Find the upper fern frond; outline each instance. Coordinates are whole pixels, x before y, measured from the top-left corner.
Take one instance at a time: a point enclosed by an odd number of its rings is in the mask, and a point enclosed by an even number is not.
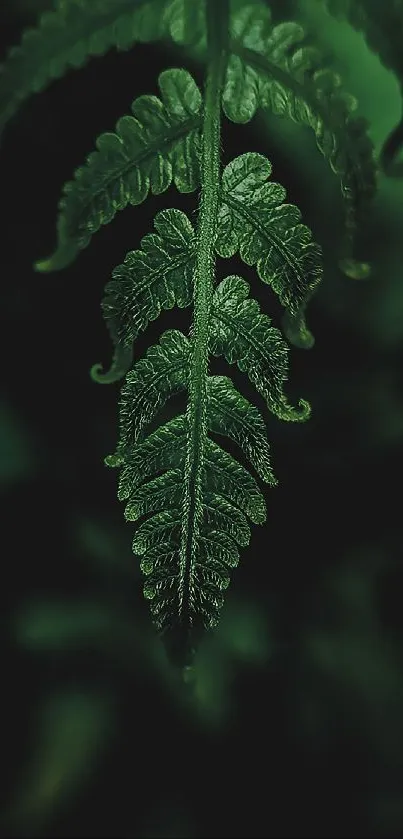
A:
[[[59,1],[55,10],[43,13],[36,27],[25,30],[22,36],[21,44],[10,49],[4,64],[0,69],[0,135],[6,123],[14,114],[21,103],[31,94],[41,91],[53,80],[62,77],[69,67],[77,68],[83,65],[90,56],[102,55],[114,45],[121,50],[128,49],[135,41],[146,42],[160,38],[165,33],[164,10],[167,0],[90,0],[70,0],[63,2]]]
[[[284,116],[313,129],[318,147],[340,179],[346,214],[346,236],[342,251],[341,267],[350,277],[368,276],[369,266],[353,259],[354,239],[361,214],[374,194],[376,183],[376,170],[373,145],[367,133],[368,126],[365,120],[353,116],[358,103],[353,97],[342,90],[340,77],[330,69],[326,68],[324,58],[319,51],[303,44],[305,33],[299,23],[285,22],[272,27],[269,8],[260,2],[241,9],[232,21],[233,35],[231,46],[233,54],[230,59],[227,76],[227,84],[223,102],[225,112],[230,119],[243,122],[251,119],[259,105],[280,116]]]
[[[62,268],[74,260],[78,252],[88,245],[92,235],[103,225],[110,222],[118,210],[124,209],[129,203],[134,206],[144,202],[150,190],[154,194],[162,194],[173,182],[180,192],[191,192],[199,185],[199,131],[201,120],[201,94],[191,75],[185,69],[171,69],[161,73],[158,80],[162,98],[150,95],[139,96],[133,103],[131,109],[133,115],[122,117],[116,125],[116,133],[104,133],[96,141],[97,150],[89,155],[86,165],[76,171],[74,181],[66,184],[60,205],[57,249],[52,256],[36,264],[39,271],[50,271]]]
[[[385,3],[378,0],[323,0],[330,12],[338,18],[347,18],[353,27],[363,33],[371,50],[378,54],[384,66],[393,71],[396,76],[400,86],[403,100],[403,52],[402,48],[403,34],[403,0],[389,0]],[[393,130],[384,143],[380,155],[380,162],[386,174],[399,177],[403,176],[403,163],[397,159],[403,144],[403,116],[398,125]]]

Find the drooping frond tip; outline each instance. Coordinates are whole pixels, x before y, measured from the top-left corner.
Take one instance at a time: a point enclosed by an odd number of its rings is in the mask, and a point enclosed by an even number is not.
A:
[[[239,563],[239,548],[250,543],[249,521],[262,524],[266,516],[263,496],[248,469],[218,445],[214,437],[228,437],[238,446],[241,454],[261,479],[273,487],[276,483],[271,462],[271,454],[264,422],[260,412],[238,392],[228,377],[208,375],[206,383],[206,432],[199,428],[198,450],[203,463],[200,520],[196,536],[197,552],[185,558],[181,548],[185,522],[187,470],[193,468],[187,457],[189,435],[194,435],[193,418],[188,414],[173,418],[149,433],[148,426],[156,421],[162,408],[176,393],[188,391],[193,336],[187,338],[177,330],[167,331],[126,376],[120,403],[120,437],[116,453],[106,459],[107,465],[121,468],[118,497],[126,502],[125,517],[129,522],[142,520],[133,538],[133,552],[141,557],[140,567],[145,576],[144,595],[149,602],[154,622],[170,650],[181,662],[190,660],[190,651],[195,649],[202,632],[217,625],[225,591],[229,584],[231,571]],[[309,405],[301,399],[299,410],[291,407],[284,393],[288,370],[288,349],[280,333],[260,311],[257,302],[248,297],[249,286],[242,278],[232,276],[221,281],[214,292],[210,326],[210,350],[245,372],[272,412],[281,419],[301,421],[309,415]],[[170,275],[172,297],[183,288],[181,277]],[[164,215],[158,219],[159,232],[163,231]],[[157,257],[158,276],[161,277],[161,259]],[[179,223],[185,229],[184,220],[178,216]],[[134,297],[134,313],[139,304]]]

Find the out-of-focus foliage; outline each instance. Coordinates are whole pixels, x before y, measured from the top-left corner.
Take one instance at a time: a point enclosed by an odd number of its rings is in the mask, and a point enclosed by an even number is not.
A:
[[[69,800],[89,776],[94,762],[102,751],[111,723],[111,710],[107,699],[96,694],[90,694],[80,691],[67,691],[47,697],[39,710],[33,746],[33,752],[16,793],[16,805],[12,808],[10,825],[25,834],[30,833],[32,829],[43,829],[43,822],[51,816],[54,808]]]

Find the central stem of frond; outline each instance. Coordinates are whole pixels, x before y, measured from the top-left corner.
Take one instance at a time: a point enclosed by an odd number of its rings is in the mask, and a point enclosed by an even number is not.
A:
[[[181,540],[180,597],[179,606],[184,627],[191,628],[194,615],[197,610],[194,598],[196,587],[194,583],[202,509],[202,472],[207,431],[206,413],[210,315],[215,277],[215,257],[214,244],[216,235],[219,204],[220,170],[221,99],[228,57],[229,25],[229,0],[206,0],[206,17],[208,41],[208,63],[205,89],[201,163],[201,194],[197,233],[197,251],[194,281],[194,308],[191,335],[191,353],[187,415],[188,434],[185,476],[185,490]]]

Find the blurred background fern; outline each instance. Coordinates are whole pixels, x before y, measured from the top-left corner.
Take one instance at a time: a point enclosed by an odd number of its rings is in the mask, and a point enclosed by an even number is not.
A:
[[[274,174],[324,247],[326,276],[310,308],[309,323],[317,342],[310,352],[291,350],[291,396],[309,398],[314,412],[308,424],[291,428],[268,420],[278,487],[268,493],[268,522],[254,534],[228,592],[221,627],[203,644],[186,691],[170,669],[149,622],[138,566],[131,552],[131,534],[116,500],[115,475],[103,467],[103,456],[114,450],[117,433],[117,388],[97,388],[87,373],[95,360],[109,358],[110,348],[99,305],[110,271],[150,228],[156,211],[170,205],[192,212],[195,199],[172,192],[119,216],[73,266],[61,274],[37,277],[31,263],[53,246],[55,208],[61,188],[102,131],[110,129],[138,94],[155,92],[159,71],[183,63],[169,47],[137,46],[129,54],[112,52],[68,76],[25,104],[5,134],[0,161],[3,209],[1,290],[3,382],[0,410],[0,481],[3,521],[3,752],[8,769],[3,785],[3,826],[12,835],[54,837],[71,836],[180,837],[223,836],[401,836],[403,828],[403,627],[401,617],[403,586],[400,481],[403,458],[403,182],[380,177],[379,192],[361,242],[375,269],[365,284],[348,280],[336,268],[343,216],[338,183],[319,154],[310,132],[275,117],[258,117],[246,126],[224,125],[224,163],[247,149],[264,153],[273,161]],[[368,118],[377,150],[400,117],[399,84],[350,26],[331,19],[316,0],[270,4],[279,18],[288,9],[313,28],[340,66],[346,88],[358,97],[360,113]],[[1,55],[50,3],[39,0],[5,0],[0,9]],[[178,325],[178,312],[167,312],[137,349],[140,356],[164,329]],[[276,322],[276,303],[243,266],[243,274]],[[189,59],[187,66],[201,83],[201,69]]]

